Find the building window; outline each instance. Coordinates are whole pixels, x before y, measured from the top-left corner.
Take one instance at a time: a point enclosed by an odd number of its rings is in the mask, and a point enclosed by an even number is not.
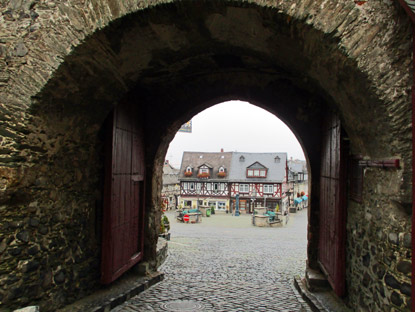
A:
[[[202,173],[209,173],[209,169],[207,168],[200,168],[199,172]]]
[[[220,167],[219,170],[219,172],[225,172],[225,171],[224,167]]]
[[[207,183],[207,190],[210,191],[211,191],[212,187],[211,183]]]
[[[188,184],[189,183],[185,182],[183,184],[183,189],[186,190],[188,189]]]
[[[265,178],[267,175],[267,170],[265,169],[248,169],[247,172],[247,177],[258,177]]]
[[[226,210],[226,202],[224,202],[218,201],[217,204],[217,209],[220,210],[224,210],[222,211]]]
[[[192,172],[192,169],[189,165],[186,169],[186,172]]]
[[[189,187],[190,191],[194,191],[195,189],[194,183],[192,181],[190,184],[189,182]]]
[[[213,190],[214,192],[218,192],[219,188],[219,183],[213,183]]]
[[[225,184],[224,183],[220,183],[220,187],[221,191],[224,191],[225,189]]]
[[[264,193],[272,194],[274,191],[274,186],[272,185],[264,185]]]
[[[244,162],[245,161],[245,157],[244,156],[240,156],[239,160],[240,162]]]
[[[197,190],[200,191],[201,189],[201,183],[196,183]]]
[[[249,184],[240,184],[239,187],[239,192],[242,193],[249,193]]]
[[[277,155],[274,159],[275,163],[280,163],[280,157],[278,156]]]

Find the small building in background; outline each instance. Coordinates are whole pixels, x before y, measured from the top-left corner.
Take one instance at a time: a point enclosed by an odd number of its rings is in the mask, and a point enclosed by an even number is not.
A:
[[[291,194],[293,194],[292,199],[296,199],[297,195],[302,193],[308,195],[308,177],[307,164],[305,160],[300,160],[292,158],[288,160],[288,184]]]
[[[168,160],[165,160],[163,168],[163,185],[161,194],[164,207],[164,209],[169,210],[176,209],[178,205],[178,198],[180,194],[180,186],[178,177],[179,173],[179,169],[175,168],[170,164]]]

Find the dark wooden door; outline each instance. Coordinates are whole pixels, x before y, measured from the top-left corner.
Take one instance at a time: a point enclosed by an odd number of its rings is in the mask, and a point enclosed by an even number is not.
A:
[[[345,292],[345,228],[346,222],[345,183],[346,155],[345,150],[342,144],[340,119],[335,115],[331,114],[326,117],[322,130],[322,145],[320,187],[319,249],[318,258],[321,268],[326,274],[333,289],[338,296],[343,296]]]
[[[137,112],[132,104],[120,104],[114,111],[107,124],[107,137],[104,199],[103,230],[101,276],[102,283],[107,284],[115,280],[131,267],[141,260],[143,256],[144,204],[144,183],[145,171],[143,137]]]

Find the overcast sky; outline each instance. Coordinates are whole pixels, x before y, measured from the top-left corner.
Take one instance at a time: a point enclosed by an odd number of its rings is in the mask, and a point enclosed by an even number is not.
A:
[[[237,101],[231,101],[216,105],[198,114],[192,118],[192,122],[193,128],[191,133],[178,132],[173,140],[170,144],[166,157],[174,167],[179,168],[181,164],[182,155],[184,151],[219,152],[222,148],[226,151],[251,152],[287,152],[289,158],[300,159],[305,159],[301,146],[292,132],[285,124],[272,114],[258,107],[245,102]]]

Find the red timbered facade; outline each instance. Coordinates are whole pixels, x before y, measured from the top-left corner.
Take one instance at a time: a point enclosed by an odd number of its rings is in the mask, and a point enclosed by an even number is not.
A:
[[[229,196],[228,183],[222,182],[206,182],[191,181],[187,182],[182,182],[180,185],[180,193],[182,197],[187,196],[213,197],[225,197]]]
[[[272,198],[278,198],[278,199],[282,197],[282,183],[265,183],[267,184],[259,183],[230,183],[230,193],[231,197],[235,197],[238,193],[242,197],[247,197],[251,198],[254,197],[263,198],[264,196]]]
[[[230,187],[231,209],[234,210],[236,206],[235,198],[239,194],[239,208],[242,212],[251,213],[254,206],[265,206],[270,209],[274,209],[278,206],[282,207],[282,200],[286,197],[283,188],[287,180],[287,157],[286,153],[233,153],[230,176],[229,177]]]
[[[184,152],[179,176],[180,184],[180,206],[185,207],[197,208],[201,204],[207,204],[219,210],[235,210],[235,196],[239,193],[241,211],[252,212],[254,206],[265,206],[275,209],[285,197],[284,186],[287,180],[287,153],[214,153]]]

